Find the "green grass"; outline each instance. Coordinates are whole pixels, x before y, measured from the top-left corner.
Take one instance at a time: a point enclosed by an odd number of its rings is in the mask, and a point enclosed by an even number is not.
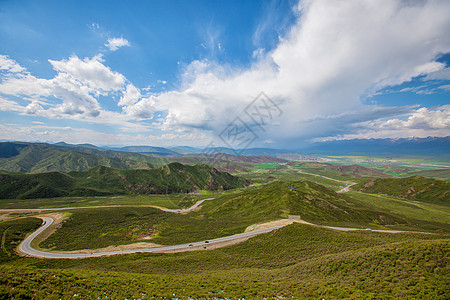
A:
[[[42,220],[34,218],[24,218],[20,219],[10,220],[4,221],[0,221],[0,263],[2,263],[15,260],[19,258],[15,250],[15,249],[25,237],[27,233],[35,230],[42,224]]]
[[[221,195],[230,193],[231,191],[216,192],[208,191],[203,191],[201,193],[157,195],[130,195],[94,197],[62,197],[56,198],[26,199],[0,199],[0,209],[41,208],[53,208],[76,207],[103,206],[111,206],[115,205],[124,206],[144,206],[152,205],[171,209],[191,207],[196,201],[208,198],[216,197]]]
[[[406,200],[384,195],[362,193],[360,192],[350,192],[345,195],[351,197],[355,204],[372,209],[377,209],[377,210],[400,215],[412,220],[418,220],[430,222],[435,222],[448,225],[447,227],[450,231],[450,207],[446,205],[430,203],[419,201]]]
[[[0,291],[7,298],[22,296],[51,299],[77,296],[81,298],[169,298],[244,298],[255,299],[281,297],[300,299],[328,299],[347,298],[364,299],[396,297],[401,298],[425,298],[444,299],[448,293],[448,263],[449,243],[445,236],[412,234],[385,234],[370,232],[341,232],[295,224],[274,232],[253,238],[244,243],[212,251],[200,251],[172,254],[139,254],[79,260],[46,260],[27,258],[0,267],[1,272],[0,281],[3,287]]]
[[[257,169],[247,172],[241,172],[234,174],[236,175],[250,180],[257,183],[265,183],[270,182],[276,180],[289,181],[302,180],[306,180],[314,182],[320,184],[336,191],[341,189],[342,184],[344,183],[333,180],[327,179],[322,177],[298,172],[295,168],[290,168],[286,166],[280,166],[273,169]],[[351,177],[346,177],[342,180],[348,181],[352,181],[359,180]],[[329,176],[332,178],[334,176]]]
[[[253,163],[252,165],[258,168],[259,169],[273,169],[279,167],[280,165],[276,163]]]
[[[400,178],[379,178],[356,185],[352,188],[370,193],[383,194],[414,200],[437,203],[443,203],[450,204],[450,182],[443,181],[419,176],[412,176],[414,177]]]
[[[36,174],[0,174],[0,195],[7,199],[21,199],[50,198],[68,196],[95,196],[137,194],[161,194],[194,192],[198,190],[226,190],[239,187],[244,187],[250,183],[246,180],[233,176],[228,173],[219,171],[207,165],[200,165],[190,166],[177,163],[172,163],[157,169],[147,170],[122,170],[99,166],[80,172],[73,171],[66,174],[55,172]]]
[[[302,219],[317,224],[354,227],[389,228],[394,229],[444,231],[450,230],[448,220],[449,211],[448,206],[409,204],[405,201],[380,198],[357,193],[347,194],[337,194],[331,190],[312,182],[304,181],[286,182],[278,181],[269,184],[249,187],[241,191],[231,191],[211,201],[204,202],[201,210],[182,215],[164,212],[150,207],[120,207],[96,209],[71,210],[71,217],[49,238],[40,245],[45,248],[54,248],[60,250],[70,250],[105,247],[111,245],[127,244],[142,240],[144,236],[154,236],[151,242],[164,245],[170,245],[211,239],[243,232],[250,225],[285,218],[290,214],[301,215]],[[288,186],[295,187],[291,191]]]

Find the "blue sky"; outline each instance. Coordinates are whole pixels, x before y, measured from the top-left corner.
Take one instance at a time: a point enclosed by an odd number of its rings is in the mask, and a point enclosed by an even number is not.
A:
[[[88,143],[103,145],[205,146],[210,145],[238,147],[247,146],[245,134],[237,138],[233,133],[246,131],[253,147],[300,147],[308,142],[328,139],[445,136],[450,134],[450,3],[446,1],[359,1],[355,2],[318,0],[310,1],[0,1],[0,139],[13,140]]]

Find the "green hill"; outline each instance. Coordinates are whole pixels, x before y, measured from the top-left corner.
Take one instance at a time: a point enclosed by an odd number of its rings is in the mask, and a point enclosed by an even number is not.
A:
[[[67,196],[88,196],[123,194],[156,194],[192,192],[198,190],[225,190],[248,185],[248,181],[217,170],[211,167],[204,165],[188,166],[177,163],[172,163],[157,169],[147,170],[122,170],[99,166],[81,172],[73,171],[66,174],[57,172],[52,172],[36,174],[0,174],[0,195],[5,199],[14,199],[45,198]]]
[[[401,214],[381,209],[375,206],[363,205],[357,199],[345,194],[339,194],[317,183],[304,180],[302,181],[278,181],[256,187],[251,187],[237,193],[223,196],[210,203],[204,203],[202,214],[216,220],[230,218],[237,218],[250,224],[265,221],[286,218],[290,215],[300,215],[303,220],[309,221],[317,224],[347,226],[353,227],[375,223],[381,226],[410,226],[415,223]]]
[[[212,164],[218,169],[225,172],[248,171],[255,168],[250,162],[279,162],[284,160],[276,158],[261,156],[252,156],[220,155],[220,159],[214,159],[214,157],[201,154],[193,155],[185,155],[167,156],[176,154],[176,152],[163,152],[165,148],[151,147],[126,147],[113,150],[102,149],[88,144],[76,145],[72,145],[62,142],[55,144],[18,142],[0,142],[0,169],[6,172],[19,173],[39,173],[51,171],[63,172],[76,171],[83,171],[98,165],[102,165],[119,169],[149,169],[161,167],[172,162],[176,162],[193,165],[198,164]],[[132,152],[145,149],[148,152]],[[156,152],[149,151],[153,148]]]
[[[354,186],[355,189],[370,193],[383,194],[403,198],[414,200],[439,203],[450,203],[450,182],[418,176],[413,176],[406,178],[372,179],[372,180]]]
[[[74,297],[85,299],[146,299],[150,298],[161,299],[278,299],[283,298],[298,299],[447,299],[449,290],[448,281],[448,255],[449,246],[448,236],[413,234],[386,234],[370,232],[343,232],[297,224],[256,237],[237,245],[209,251],[195,251],[172,254],[145,254],[123,255],[77,260],[46,260],[20,257],[14,253],[14,249],[27,233],[36,228],[40,222],[28,218],[0,223],[0,232],[4,233],[5,247],[0,250],[1,299],[62,299]]]
[[[131,169],[135,168],[148,169],[155,167],[152,163],[156,159],[139,154],[114,151],[102,151],[90,148],[80,147],[72,147],[58,146],[40,143],[0,142],[0,169],[10,172],[31,173],[39,173],[51,171],[65,172],[72,171],[82,171],[98,165],[102,165],[114,168],[123,169]]]

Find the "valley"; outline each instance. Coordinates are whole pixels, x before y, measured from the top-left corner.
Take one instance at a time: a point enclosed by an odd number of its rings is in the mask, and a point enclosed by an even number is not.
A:
[[[445,174],[439,169],[410,168],[401,174],[383,165],[364,165],[292,160],[282,158],[229,155],[209,166],[195,163],[190,154],[172,158],[190,163],[170,162],[166,165],[137,169],[118,169],[97,165],[82,171],[34,173],[3,173],[0,177],[0,231],[2,238],[0,257],[0,292],[11,297],[61,298],[78,296],[84,298],[180,298],[318,298],[428,297],[444,299],[448,291],[448,256],[450,227],[449,182],[435,178]]]

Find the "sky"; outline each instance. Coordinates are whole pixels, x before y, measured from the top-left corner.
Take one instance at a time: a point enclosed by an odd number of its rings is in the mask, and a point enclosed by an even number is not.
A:
[[[204,146],[291,148],[299,148],[311,142],[339,139],[450,136],[450,0],[377,0],[345,1],[326,0],[304,1],[248,0],[132,1],[68,0],[63,1],[1,0],[0,8],[0,140],[82,143],[99,145]]]

